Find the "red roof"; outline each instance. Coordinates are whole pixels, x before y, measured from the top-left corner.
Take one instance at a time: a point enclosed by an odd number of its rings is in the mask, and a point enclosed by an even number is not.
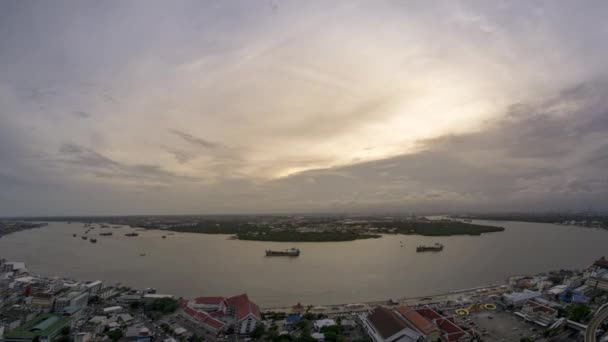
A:
[[[428,335],[438,330],[428,319],[427,319],[410,307],[404,305],[398,307],[397,310],[407,321],[411,323],[414,327],[425,335]]]
[[[454,341],[458,341],[462,337],[463,337],[469,334],[459,327],[448,318],[441,315],[434,310],[427,306],[427,307],[420,308],[416,311],[420,314],[433,322],[442,332],[446,334],[447,340],[449,342]]]
[[[200,322],[218,330],[219,330],[225,326],[226,325],[222,322],[210,316],[210,315],[203,311],[198,311],[188,307],[184,308],[184,312],[193,318]]]
[[[194,299],[195,304],[208,305],[221,305],[219,304],[225,300],[225,298],[223,297],[199,297]]]
[[[259,307],[255,303],[251,302],[246,294],[242,294],[240,295],[228,298],[226,300],[227,305],[235,310],[236,320],[239,321],[245,318],[251,314],[259,320],[261,320],[261,317]]]

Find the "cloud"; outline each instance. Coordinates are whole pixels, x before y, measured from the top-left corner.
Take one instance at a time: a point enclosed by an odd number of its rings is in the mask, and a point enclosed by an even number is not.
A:
[[[198,137],[196,137],[188,133],[178,130],[172,130],[171,132],[184,140],[189,143],[200,146],[206,148],[213,148],[217,147],[217,144]]]
[[[605,201],[608,117],[606,74],[608,27],[603,17],[608,4],[458,2],[448,1],[407,3],[388,1],[333,3],[322,1],[283,3],[279,7],[256,1],[209,3],[187,1],[179,6],[158,0],[147,3],[111,1],[102,5],[61,1],[34,6],[27,1],[0,3],[0,147],[0,184],[15,204],[0,211],[86,211],[121,212],[162,210],[167,213],[206,212],[355,210],[438,210],[574,208]],[[34,184],[54,184],[60,191],[39,190]]]
[[[90,114],[88,112],[84,111],[73,111],[71,114],[76,117],[84,119],[86,119],[90,117]]]

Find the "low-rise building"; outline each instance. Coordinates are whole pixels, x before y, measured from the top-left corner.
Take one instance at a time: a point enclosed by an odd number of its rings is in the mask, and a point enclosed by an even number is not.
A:
[[[438,328],[429,320],[424,317],[419,313],[412,308],[408,306],[403,305],[396,308],[396,310],[402,317],[408,325],[423,336],[428,341],[435,341],[439,339],[441,334]]]
[[[315,331],[320,332],[322,328],[327,327],[335,326],[337,325],[334,319],[320,319],[320,320],[316,320],[313,324],[314,328]]]
[[[396,313],[389,309],[379,306],[374,309],[368,314],[360,314],[360,317],[368,334],[374,342],[415,342],[423,340],[423,336],[407,326],[407,324]]]
[[[189,307],[184,308],[184,310],[186,317],[201,325],[205,329],[217,335],[226,329],[227,324],[213,317],[205,311],[199,311]]]
[[[522,305],[529,300],[534,298],[541,297],[542,293],[539,291],[533,291],[525,289],[521,292],[517,292],[507,293],[503,294],[503,302],[508,305],[513,305],[515,306]]]
[[[43,342],[51,342],[60,334],[62,329],[70,326],[71,318],[53,314],[42,314],[4,335],[4,342],[32,342],[36,340]]]
[[[558,312],[556,309],[550,307],[540,303],[534,300],[527,301],[520,311],[515,314],[529,321],[531,321],[543,327],[547,327],[554,323],[557,318]]]
[[[209,312],[218,311],[225,311],[226,301],[225,297],[198,297],[188,302],[188,306],[192,308],[197,310],[201,310]]]
[[[456,324],[453,317],[444,316],[436,311],[432,307],[426,306],[416,310],[417,312],[430,321],[441,331],[441,337],[442,341],[451,342],[466,342],[471,341],[472,337],[467,331],[465,331]]]

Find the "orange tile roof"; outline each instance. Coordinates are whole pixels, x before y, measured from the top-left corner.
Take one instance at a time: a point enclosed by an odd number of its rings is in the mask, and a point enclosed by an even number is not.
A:
[[[424,334],[428,335],[438,330],[429,320],[428,320],[409,306],[404,305],[398,307],[397,310],[402,316],[418,330]]]

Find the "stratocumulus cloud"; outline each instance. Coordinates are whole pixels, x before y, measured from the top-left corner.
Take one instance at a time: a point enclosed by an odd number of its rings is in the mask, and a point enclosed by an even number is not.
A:
[[[600,208],[608,197],[608,180],[604,174],[608,161],[608,106],[603,95],[608,89],[604,63],[608,58],[608,27],[602,15],[608,11],[607,2],[567,3],[546,2],[522,3],[441,1],[437,2],[294,2],[238,1],[212,4],[196,1],[174,3],[159,1],[54,2],[10,1],[0,3],[0,215],[84,213],[99,214],[143,212],[181,213],[353,210],[531,210]]]

